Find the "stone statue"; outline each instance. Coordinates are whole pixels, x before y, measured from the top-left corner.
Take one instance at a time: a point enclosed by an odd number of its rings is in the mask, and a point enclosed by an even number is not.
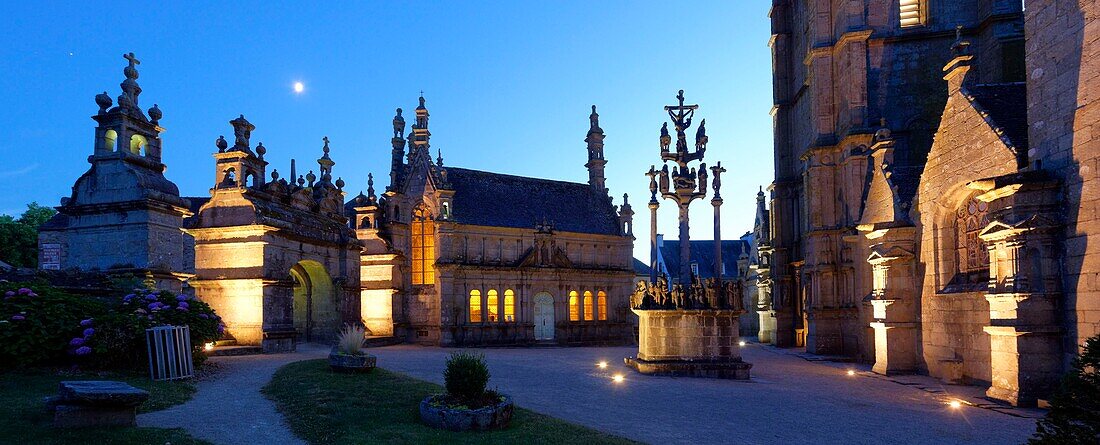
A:
[[[397,107],[395,116],[393,119],[394,139],[403,139],[404,135],[405,127],[406,123],[402,115],[402,109]]]
[[[676,283],[678,284],[674,284],[671,293],[671,308],[681,308],[685,307],[684,294],[684,288],[682,284]]]
[[[658,173],[654,166],[652,164],[650,170],[646,174],[650,179],[650,183],[649,187],[651,194],[651,199],[656,199],[656,195],[658,188],[656,177],[657,177]]]
[[[656,301],[658,305],[663,307],[669,303],[668,286],[668,278],[663,274],[658,276],[656,285],[654,291]]]
[[[699,185],[698,185],[700,193],[704,195],[707,193],[707,182],[708,177],[706,165],[705,163],[701,164],[697,174]]]
[[[701,151],[705,151],[707,143],[709,139],[706,134],[705,123],[705,119],[703,119],[700,124],[697,130],[696,137],[696,146],[697,150]]]
[[[662,124],[660,132],[660,146],[662,152],[668,152],[671,141],[671,137],[668,130],[667,122]]]
[[[660,172],[660,189],[661,193],[668,193],[669,189],[669,173],[668,166],[666,163],[662,168]]]
[[[714,176],[713,183],[713,188],[715,193],[715,197],[718,198],[721,185],[720,174],[727,170],[721,166],[721,161],[718,161],[717,165],[711,167]]]

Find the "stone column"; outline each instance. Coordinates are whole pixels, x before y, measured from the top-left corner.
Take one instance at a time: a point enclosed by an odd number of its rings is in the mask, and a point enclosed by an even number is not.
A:
[[[679,206],[679,239],[680,261],[679,279],[681,284],[687,285],[691,284],[690,257],[689,213],[687,203],[681,202]]]
[[[713,276],[720,280],[723,275],[722,265],[723,267],[722,256],[722,242],[720,224],[720,207],[724,201],[717,195],[717,191],[715,197],[710,201],[714,209],[714,221],[713,225],[714,235],[714,256],[715,260]]]
[[[916,270],[915,254],[917,230],[914,226],[885,223],[858,226],[869,243],[870,254],[866,261],[872,266],[873,278],[873,288],[870,302],[873,309],[873,320],[870,324],[874,331],[875,359],[873,371],[885,375],[891,375],[915,372],[918,364],[917,345],[920,329],[918,306],[921,285]]]
[[[659,203],[654,196],[650,201],[648,205],[651,212],[650,239],[650,246],[651,250],[650,255],[650,266],[651,270],[649,279],[650,283],[656,283],[657,279],[657,257],[658,253],[657,238],[657,211],[659,207]]]

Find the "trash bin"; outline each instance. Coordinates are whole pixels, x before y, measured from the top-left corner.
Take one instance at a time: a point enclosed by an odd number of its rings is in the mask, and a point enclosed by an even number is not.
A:
[[[147,346],[150,370],[150,375],[153,380],[172,380],[193,377],[194,371],[189,326],[159,326],[146,330]]]

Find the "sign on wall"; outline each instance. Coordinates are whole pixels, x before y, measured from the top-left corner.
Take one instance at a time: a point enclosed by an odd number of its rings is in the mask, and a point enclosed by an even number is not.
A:
[[[61,256],[61,245],[57,243],[45,243],[41,245],[40,255],[41,257],[40,268],[44,270],[60,270]]]

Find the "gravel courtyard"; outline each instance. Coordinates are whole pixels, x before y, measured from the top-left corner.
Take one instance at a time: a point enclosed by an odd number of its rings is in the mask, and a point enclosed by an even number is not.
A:
[[[1003,412],[971,405],[953,409],[946,406],[945,399],[956,397],[986,407],[979,388],[941,385],[930,378],[917,376],[889,379],[869,373],[866,366],[804,360],[794,352],[749,343],[742,355],[753,365],[751,382],[642,376],[625,367],[622,360],[637,350],[629,347],[554,348],[508,348],[476,350],[485,353],[492,375],[489,385],[512,395],[519,406],[625,437],[649,443],[708,443],[773,444],[777,443],[912,444],[1019,444],[1034,431],[1035,418],[1041,411],[1008,409]],[[380,367],[441,384],[445,358],[453,349],[400,345],[370,350],[378,356]],[[610,376],[621,373],[626,379],[615,384]],[[608,369],[596,368],[600,360],[609,363]],[[858,372],[848,376],[849,368]]]

